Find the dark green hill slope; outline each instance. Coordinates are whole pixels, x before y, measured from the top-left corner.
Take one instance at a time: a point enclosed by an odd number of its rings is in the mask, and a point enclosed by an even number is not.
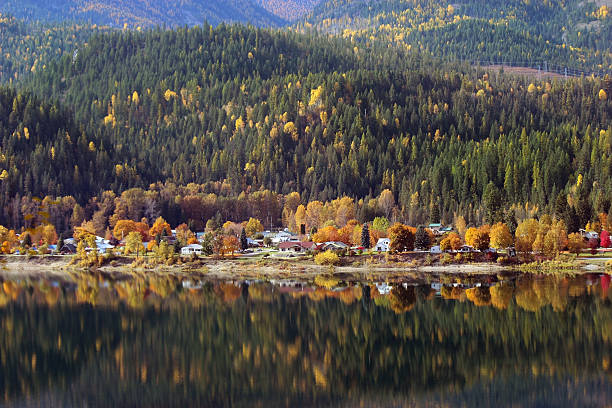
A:
[[[48,104],[27,93],[18,93],[10,89],[0,88],[0,139],[2,143],[0,153],[0,182],[2,207],[7,211],[10,201],[16,197],[19,206],[19,195],[29,195],[43,197],[47,195],[73,194],[79,200],[85,199],[103,183],[109,180],[108,176],[113,171],[107,166],[113,155],[112,147],[104,144],[97,138],[75,125],[70,115],[56,104]]]
[[[65,56],[74,56],[93,34],[109,31],[109,29],[86,25],[81,25],[64,23],[60,24],[44,24],[28,23],[14,17],[0,14],[0,83],[20,82],[27,75],[32,74],[45,68],[47,63]]]
[[[106,187],[119,190],[136,185],[145,186],[159,180],[181,184],[227,181],[235,195],[247,189],[267,188],[281,192],[299,191],[308,199],[329,199],[345,194],[360,198],[390,188],[403,210],[417,212],[439,202],[444,214],[480,210],[485,189],[490,184],[499,189],[506,204],[529,202],[548,209],[560,192],[591,201],[594,207],[612,192],[612,141],[610,86],[596,79],[533,84],[518,78],[438,69],[432,61],[415,58],[386,47],[365,49],[362,45],[328,37],[317,37],[239,27],[220,26],[166,31],[130,32],[96,36],[75,60],[66,57],[36,75],[29,86],[47,99],[63,99],[87,132],[109,142],[116,149],[108,153],[114,173],[111,180],[103,179],[88,192],[95,194]]]

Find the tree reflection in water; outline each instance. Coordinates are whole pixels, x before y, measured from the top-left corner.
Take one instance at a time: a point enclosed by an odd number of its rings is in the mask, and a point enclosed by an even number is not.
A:
[[[418,406],[466,404],[470,406],[515,403],[519,405],[598,406],[612,399],[612,296],[607,275],[586,275],[573,278],[525,277],[490,285],[488,279],[468,284],[456,280],[434,290],[431,285],[410,283],[385,285],[364,284],[342,287],[328,279],[319,279],[323,284],[275,286],[267,283],[183,282],[171,277],[110,282],[94,277],[80,277],[76,282],[32,281],[4,281],[0,287],[0,357],[3,371],[0,377],[0,405],[13,406],[33,404],[62,406],[103,405],[132,406],[250,406],[363,404],[377,406],[412,404]]]

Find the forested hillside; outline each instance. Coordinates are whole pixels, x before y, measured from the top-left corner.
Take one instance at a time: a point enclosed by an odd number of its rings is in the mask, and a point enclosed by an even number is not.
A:
[[[547,68],[554,67],[591,72],[612,72],[612,16],[606,3],[574,0],[529,1],[513,0],[508,1],[462,0],[455,1],[407,0],[372,1],[368,0],[329,0],[319,5],[298,28],[305,29],[312,27],[328,32],[337,33],[361,42],[384,39],[408,50],[426,52],[443,60],[462,59],[485,63],[510,63],[515,65]]]
[[[0,135],[2,142],[2,149],[0,155],[0,178],[2,205],[6,209],[10,198],[24,193],[42,197],[46,194],[58,195],[68,191],[80,200],[87,199],[91,193],[97,189],[101,180],[109,179],[105,174],[113,172],[107,165],[113,155],[112,147],[105,145],[90,137],[72,121],[72,117],[56,104],[46,104],[28,93],[18,93],[8,89],[0,88]]]
[[[385,47],[368,49],[348,41],[234,26],[206,27],[171,31],[121,32],[95,36],[76,58],[66,57],[35,75],[28,87],[46,99],[59,100],[75,112],[77,122],[94,143],[93,152],[109,158],[104,171],[90,175],[91,183],[84,186],[62,184],[62,194],[95,195],[108,188],[118,191],[159,181],[202,184],[201,193],[213,191],[203,185],[222,181],[224,188],[213,190],[229,196],[265,188],[282,193],[299,192],[302,200],[329,200],[345,195],[357,198],[377,195],[388,188],[402,213],[416,223],[426,221],[434,211],[447,219],[455,213],[474,214],[482,205],[489,184],[498,192],[498,207],[530,203],[543,211],[551,209],[561,192],[576,209],[580,200],[596,211],[608,211],[611,188],[612,142],[610,83],[589,79],[531,84],[520,78],[483,72],[457,72]],[[28,194],[24,186],[27,173],[9,173],[7,195]]]
[[[154,0],[150,1],[134,0],[56,0],[51,3],[40,0],[4,0],[0,5],[0,12],[8,13],[28,21],[53,22],[53,23],[69,21],[129,28],[161,26],[174,27],[199,25],[206,21],[211,24],[216,25],[222,22],[241,22],[254,24],[260,26],[278,26],[286,23],[283,19],[267,11],[252,0]]]
[[[109,30],[94,26],[70,24],[66,23],[60,24],[39,24],[29,23],[11,16],[0,14],[0,83],[19,82],[24,76],[44,69],[49,61],[56,60],[65,55],[73,56],[78,49],[86,44],[88,39],[95,33],[100,33]]]

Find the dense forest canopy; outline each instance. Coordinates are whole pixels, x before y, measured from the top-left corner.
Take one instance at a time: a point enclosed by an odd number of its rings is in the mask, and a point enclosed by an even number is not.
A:
[[[249,216],[249,195],[258,190],[276,196],[275,210],[266,215],[267,225],[280,225],[285,198],[297,191],[303,204],[317,200],[326,202],[345,196],[352,198],[361,223],[385,211],[366,211],[368,200],[389,189],[395,206],[394,218],[417,224],[435,219],[450,222],[459,214],[476,223],[483,220],[483,196],[493,197],[497,207],[530,209],[523,213],[552,213],[560,196],[585,222],[610,208],[612,85],[608,79],[589,77],[568,80],[517,77],[501,71],[448,62],[399,43],[382,32],[346,30],[342,36],[318,34],[306,26],[318,22],[311,16],[312,23],[302,23],[303,33],[223,24],[174,29],[119,30],[69,25],[26,33],[32,25],[7,16],[0,20],[2,55],[0,59],[3,81],[29,91],[2,90],[0,126],[3,135],[1,163],[3,224],[23,227],[22,200],[49,196],[51,201],[87,205],[111,189],[116,197],[133,188],[155,197],[152,213],[179,222],[186,206],[167,195],[186,191],[203,201],[211,193],[236,203],[226,208],[223,200],[215,201],[213,213],[237,221]],[[444,31],[469,48],[474,35],[450,29],[461,26],[476,30],[483,24],[505,25],[491,17],[504,9],[496,2],[486,11],[474,0],[452,9],[443,3],[393,1],[372,3],[358,1],[325,3],[312,13],[346,13],[347,7],[354,7],[353,18],[371,22],[373,12],[381,30],[389,18],[411,24],[410,35],[428,36],[427,15],[437,15],[435,40]],[[506,11],[516,16],[512,21],[540,21],[552,5],[537,3],[532,6],[510,3]],[[599,14],[600,28],[608,24],[609,16]],[[339,24],[332,17],[321,20],[321,25]],[[552,33],[527,34],[531,41]],[[491,45],[501,46],[505,33]],[[545,53],[530,42],[529,49]],[[87,215],[100,210],[95,203]],[[520,52],[521,39],[512,42]],[[62,116],[60,125],[49,118]],[[469,17],[456,19],[459,10]],[[562,10],[575,10],[570,2]],[[107,219],[115,209],[105,209]]]
[[[485,187],[491,182],[500,189],[508,203],[532,203],[541,207],[551,206],[558,194],[598,183],[590,198],[594,204],[598,195],[610,192],[610,116],[609,83],[595,78],[532,84],[524,79],[502,74],[436,68],[432,62],[417,55],[375,46],[371,48],[335,38],[224,25],[171,31],[119,32],[95,36],[76,58],[66,57],[34,76],[28,86],[36,93],[51,100],[62,98],[97,146],[114,146],[111,163],[119,169],[105,179],[98,175],[98,186],[87,193],[95,195],[103,188],[124,188],[168,180],[180,184],[228,181],[233,194],[263,188],[285,193],[298,190],[306,200],[326,200],[345,195],[361,198],[389,188],[402,208],[423,207],[439,202],[445,214],[479,206]]]
[[[58,24],[43,24],[29,23],[9,15],[0,14],[0,83],[17,83],[26,76],[46,68],[47,63],[58,59],[65,55],[74,56],[80,47],[85,46],[88,40],[93,34],[110,30],[102,27],[66,23]]]

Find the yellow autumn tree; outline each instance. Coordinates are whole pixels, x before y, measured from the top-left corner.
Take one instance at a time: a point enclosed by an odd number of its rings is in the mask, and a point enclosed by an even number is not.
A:
[[[535,92],[537,90],[536,86],[532,83],[531,82],[527,89],[527,92],[531,94]]]
[[[137,256],[144,253],[144,246],[142,242],[142,235],[136,231],[131,231],[127,236],[124,251],[126,255],[134,253],[138,255]]]
[[[291,135],[291,136],[293,140],[297,140],[298,138],[298,134],[297,129],[294,122],[290,121],[285,124],[283,130],[285,134]]]
[[[515,234],[515,243],[516,247],[519,252],[531,252],[539,230],[540,226],[537,220],[532,218],[522,221],[517,227]]]
[[[245,232],[247,236],[251,237],[255,235],[259,232],[265,231],[264,230],[264,228],[260,220],[251,217],[246,224],[245,228]]]
[[[513,242],[513,237],[509,230],[508,226],[504,223],[499,222],[491,227],[490,234],[490,243],[491,247],[499,249],[502,248],[506,248],[511,246]]]
[[[470,246],[476,249],[481,250],[486,250],[489,246],[489,231],[488,226],[485,229],[484,227],[478,228],[472,227],[467,230],[465,236],[465,243]]]

